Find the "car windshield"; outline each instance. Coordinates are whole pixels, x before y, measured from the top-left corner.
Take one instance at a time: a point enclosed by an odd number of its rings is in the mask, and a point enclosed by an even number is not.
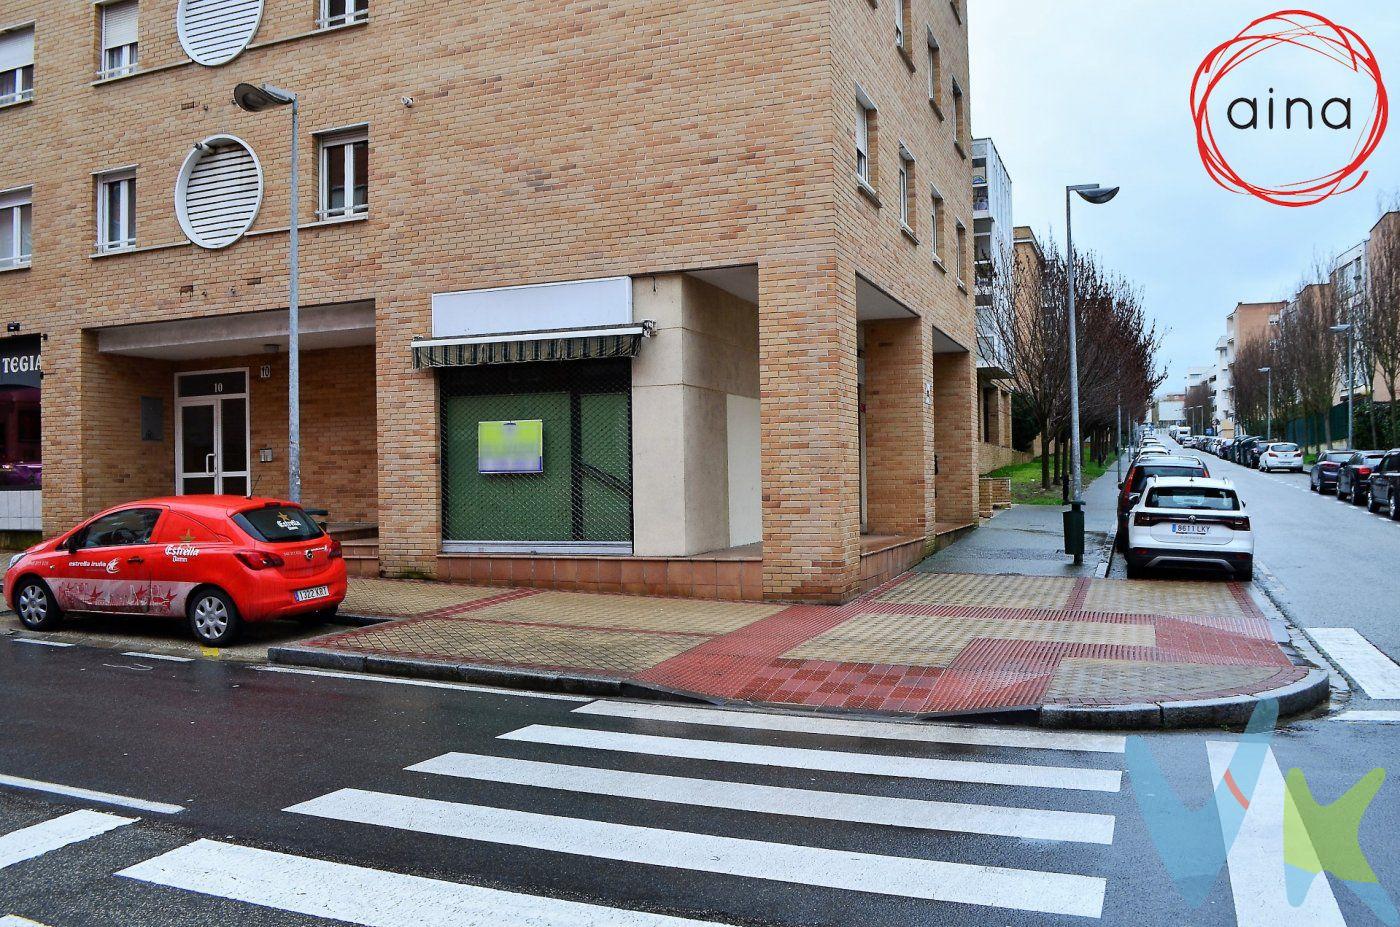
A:
[[[1299,448],[1296,444],[1288,443],[1272,444],[1269,449],[1274,452],[1279,453],[1293,453],[1297,452]]]
[[[1145,483],[1148,478],[1165,476],[1184,477],[1194,476],[1203,477],[1205,473],[1203,467],[1160,465],[1142,466],[1135,475],[1133,485],[1133,491],[1139,490]]]
[[[272,543],[280,543],[307,540],[320,537],[323,533],[320,527],[303,509],[293,506],[272,506],[241,512],[234,515],[233,520],[254,539]]]
[[[1152,490],[1148,495],[1146,507],[1166,509],[1220,511],[1235,511],[1239,509],[1238,499],[1233,490],[1208,487],[1163,487]]]

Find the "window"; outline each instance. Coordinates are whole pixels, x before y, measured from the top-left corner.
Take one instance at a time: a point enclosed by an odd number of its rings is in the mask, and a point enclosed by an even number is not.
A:
[[[931,190],[931,203],[929,241],[933,259],[941,264],[941,258],[938,251],[941,246],[941,236],[944,220],[944,211],[945,207],[944,198],[935,186]]]
[[[876,165],[874,159],[875,144],[877,140],[877,112],[873,102],[858,85],[856,91],[857,110],[856,115],[856,173],[864,188],[872,192],[876,181]]]
[[[118,511],[99,517],[82,530],[76,540],[75,549],[138,545],[148,543],[162,510],[151,508],[137,508]]]
[[[967,228],[961,220],[956,220],[956,236],[957,252],[956,257],[957,265],[956,272],[959,285],[964,287],[967,276]]]
[[[912,155],[902,143],[899,147],[900,158],[899,175],[899,212],[901,225],[905,230],[912,231],[913,227],[913,199],[915,163]]]
[[[368,0],[321,0],[321,11],[318,25],[323,28],[346,25],[367,20],[368,16]]]
[[[1166,509],[1217,511],[1240,511],[1238,498],[1233,490],[1207,487],[1162,487],[1149,492],[1146,507]]]
[[[322,218],[332,218],[363,214],[368,211],[368,136],[366,128],[323,135],[320,144],[320,191],[318,215]]]
[[[308,540],[321,537],[324,533],[319,526],[303,509],[293,506],[276,506],[256,509],[238,513],[233,516],[233,521],[253,539],[271,543],[279,543]]]
[[[0,269],[30,266],[32,243],[31,188],[24,188],[0,193]]]
[[[895,43],[901,49],[905,48],[909,7],[909,0],[891,0],[895,18]]]
[[[41,377],[40,336],[11,336],[0,341],[0,492],[12,490],[35,490],[41,488]]]
[[[134,247],[136,238],[135,213],[135,170],[122,170],[99,175],[97,185],[97,242],[99,251],[116,251]]]
[[[965,136],[965,111],[964,96],[962,88],[954,77],[951,83],[954,127],[954,142],[960,154],[966,157],[963,146],[963,140]]]
[[[102,53],[98,74],[99,79],[121,76],[135,72],[138,62],[138,0],[120,0],[101,7]]]
[[[24,102],[33,99],[33,67],[34,29],[32,25],[0,33],[0,106]]]
[[[930,30],[927,41],[928,67],[928,98],[931,105],[938,111],[940,118],[942,118],[942,87],[943,79],[941,53],[940,46]]]

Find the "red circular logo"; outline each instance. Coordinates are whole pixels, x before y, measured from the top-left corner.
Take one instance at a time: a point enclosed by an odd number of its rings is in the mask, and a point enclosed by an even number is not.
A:
[[[1276,205],[1296,207],[1314,205],[1333,195],[1357,188],[1368,176],[1363,166],[1378,147],[1388,124],[1388,100],[1379,65],[1369,45],[1354,31],[1315,13],[1299,10],[1284,10],[1256,20],[1234,37],[1213,49],[1200,64],[1192,81],[1191,101],[1199,154],[1209,175],[1226,190],[1249,194]],[[1357,134],[1347,162],[1320,175],[1287,183],[1252,181],[1226,159],[1210,117],[1211,96],[1230,73],[1247,61],[1280,49],[1300,49],[1322,57],[1374,83],[1375,105]],[[1259,128],[1259,100],[1252,101],[1254,125],[1235,121],[1250,114],[1248,106],[1235,109],[1237,103],[1249,101],[1237,100],[1231,106],[1227,118],[1234,129]],[[1268,99],[1268,128],[1275,128],[1275,100]],[[1290,129],[1295,106],[1299,99],[1285,102],[1287,124]],[[1351,129],[1351,103],[1346,101],[1346,127]],[[1323,105],[1323,122],[1333,130],[1341,127],[1327,122],[1327,105]],[[1309,127],[1314,123],[1311,102],[1306,111]]]

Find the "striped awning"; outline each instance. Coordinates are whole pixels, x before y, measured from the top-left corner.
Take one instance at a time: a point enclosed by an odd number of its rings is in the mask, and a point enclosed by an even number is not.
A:
[[[415,369],[426,369],[546,361],[631,358],[638,354],[642,340],[649,335],[653,326],[649,321],[633,325],[495,334],[488,336],[415,340],[412,345]]]

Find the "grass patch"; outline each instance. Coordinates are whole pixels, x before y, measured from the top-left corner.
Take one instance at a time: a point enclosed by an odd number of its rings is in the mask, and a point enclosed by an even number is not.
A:
[[[993,478],[1011,478],[1011,500],[1017,504],[1048,505],[1062,505],[1062,489],[1055,484],[1048,489],[1041,488],[1041,466],[1040,457],[1030,461],[1001,468],[986,475]],[[1092,461],[1086,456],[1082,462],[1084,487],[1088,486],[1107,471],[1108,467]]]

